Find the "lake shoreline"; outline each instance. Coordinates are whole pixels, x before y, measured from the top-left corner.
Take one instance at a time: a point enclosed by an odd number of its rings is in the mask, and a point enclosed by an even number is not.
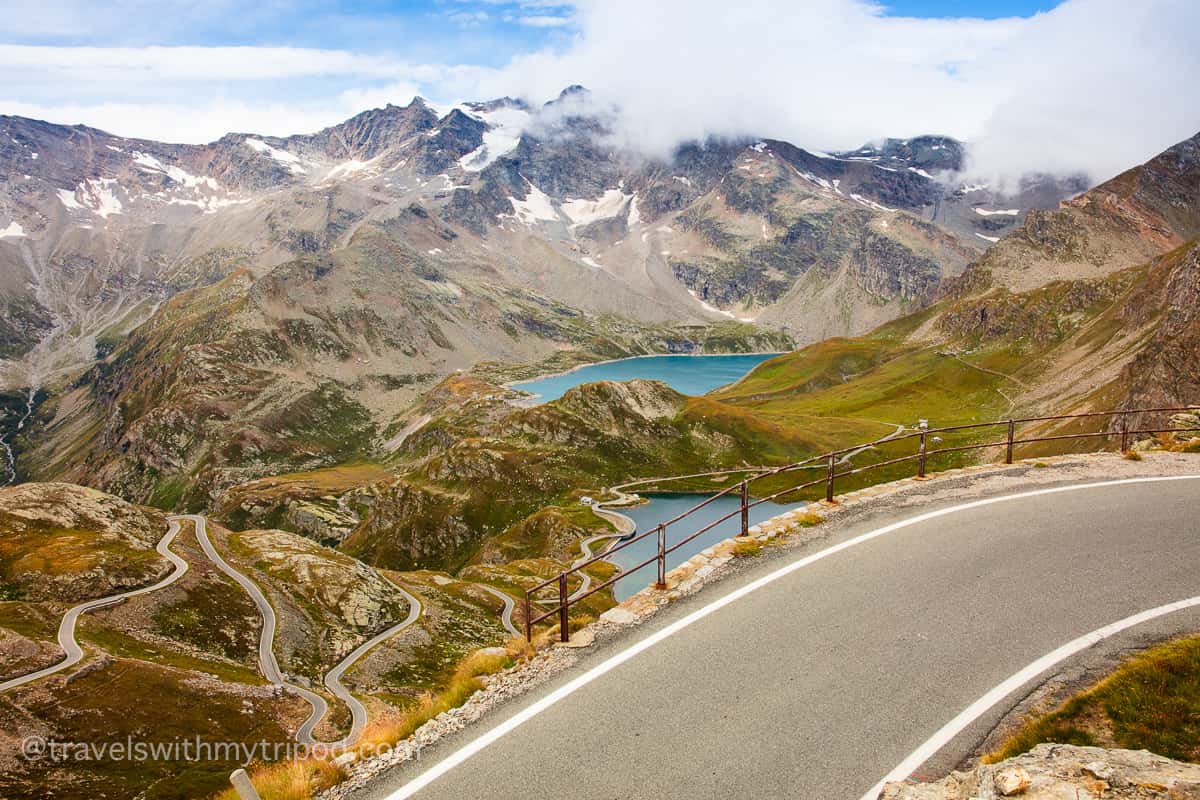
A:
[[[774,357],[788,354],[793,351],[752,351],[750,352],[718,353],[657,353],[628,356],[580,364],[565,370],[507,382],[502,384],[502,388],[523,393],[530,396],[520,402],[538,401],[542,396],[520,388],[520,384],[529,384],[556,378],[564,377],[586,369],[639,359],[664,358],[717,358],[740,357]],[[739,383],[746,377],[743,375],[734,381],[717,387],[710,391]],[[762,364],[770,358],[764,358]],[[753,371],[752,367],[745,375]],[[541,404],[533,402],[533,405]]]

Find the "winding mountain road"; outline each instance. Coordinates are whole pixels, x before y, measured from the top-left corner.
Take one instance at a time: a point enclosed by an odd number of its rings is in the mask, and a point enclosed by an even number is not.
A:
[[[341,683],[341,679],[349,669],[375,647],[409,627],[418,620],[424,608],[418,598],[393,582],[393,585],[405,598],[409,605],[409,613],[405,620],[383,631],[359,645],[325,675],[324,682],[327,689],[346,704],[351,711],[352,721],[350,732],[342,739],[336,742],[326,744],[335,749],[347,748],[356,742],[364,729],[368,720],[367,710],[357,698]],[[308,727],[307,735],[311,741],[312,727]]]
[[[503,604],[501,612],[501,623],[507,632],[514,636],[519,636],[523,635],[515,626],[512,620],[512,616],[515,608],[515,602],[513,598],[504,592],[487,584],[479,583],[475,583],[476,586],[501,600]]]
[[[241,586],[256,604],[263,619],[258,651],[261,671],[269,682],[284,687],[305,699],[311,707],[310,715],[299,728],[295,737],[299,743],[309,745],[320,744],[333,749],[341,749],[352,745],[361,734],[368,720],[367,710],[341,682],[341,678],[360,659],[376,646],[413,624],[420,616],[423,606],[416,597],[394,583],[409,603],[409,614],[405,620],[373,637],[357,647],[325,675],[324,684],[329,691],[348,706],[352,719],[351,730],[347,736],[334,742],[318,742],[312,733],[328,713],[328,703],[321,695],[288,681],[280,669],[273,648],[277,617],[267,598],[253,581],[229,565],[216,549],[208,537],[205,517],[198,515],[179,515],[194,522],[198,539],[205,554],[218,568]]]
[[[274,685],[281,686],[305,699],[311,707],[310,715],[299,728],[296,738],[301,744],[315,744],[311,733],[328,712],[328,704],[323,696],[288,681],[280,669],[273,648],[277,619],[274,609],[257,584],[229,564],[215,548],[208,536],[206,518],[200,515],[180,515],[179,517],[193,522],[197,539],[206,557],[220,570],[242,587],[256,605],[263,620],[263,626],[260,632],[258,651],[260,670],[265,678]]]
[[[423,752],[422,760],[395,769],[352,797],[358,800],[557,796],[567,791],[573,798],[782,797],[856,800],[870,794],[886,774],[942,774],[971,752],[1006,712],[1060,662],[1056,654],[1086,662],[1175,633],[1200,629],[1200,527],[1200,474],[1061,485],[929,501],[918,510],[880,503],[831,524],[824,538],[753,562],[723,582],[669,606],[607,645],[579,651],[579,663],[467,732]]]
[[[71,667],[83,659],[83,651],[76,639],[76,626],[81,615],[87,612],[119,603],[129,598],[160,590],[174,583],[188,571],[188,562],[170,550],[170,546],[180,531],[179,518],[169,518],[168,531],[156,545],[157,552],[169,560],[174,567],[171,573],[153,585],[107,597],[88,601],[69,609],[61,621],[57,635],[58,643],[65,656],[63,660],[49,667],[0,683],[0,692],[28,684]]]
[[[571,564],[571,568],[577,567],[591,559],[595,554],[592,548],[593,544],[600,541],[624,537],[622,533],[608,533],[594,535],[585,539],[580,542],[581,555]],[[580,576],[580,585],[568,595],[569,600],[574,600],[586,593],[591,588],[592,578],[587,572],[582,570],[576,573]],[[557,605],[559,602],[558,595],[545,598],[538,598],[536,602],[543,605]]]

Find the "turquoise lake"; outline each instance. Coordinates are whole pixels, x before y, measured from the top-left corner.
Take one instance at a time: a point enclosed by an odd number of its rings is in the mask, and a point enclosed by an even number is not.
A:
[[[560,397],[571,388],[582,384],[601,381],[627,381],[639,379],[649,379],[662,381],[680,393],[693,396],[706,394],[713,390],[737,381],[763,361],[773,358],[777,354],[736,354],[732,355],[679,355],[635,357],[585,366],[571,372],[512,384],[513,388],[534,394],[536,403],[545,403]]]
[[[639,532],[650,530],[701,502],[706,498],[702,495],[668,494],[644,495],[649,502],[619,511],[635,520]],[[686,519],[667,528],[667,547],[671,546],[707,524],[740,508],[740,495],[732,493],[718,499]],[[740,513],[667,556],[667,571],[677,566],[709,546],[736,535],[740,532]],[[652,535],[612,554],[607,559],[625,569],[657,554],[657,536]],[[653,564],[624,576],[613,585],[616,600],[621,601],[652,584],[657,578],[657,566]],[[750,525],[757,524],[799,506],[765,503],[750,510]]]

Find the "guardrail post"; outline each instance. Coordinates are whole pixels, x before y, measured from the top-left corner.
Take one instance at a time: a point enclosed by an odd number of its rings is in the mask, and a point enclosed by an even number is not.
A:
[[[748,480],[743,480],[741,484],[741,529],[740,536],[749,536],[749,495]]]
[[[926,474],[927,431],[922,430],[920,436],[918,466],[918,478],[924,478]]]
[[[524,609],[525,619],[524,623],[525,633],[527,641],[532,642],[532,622],[531,603],[530,592],[526,589],[524,600]]]
[[[559,593],[560,615],[560,640],[563,642],[569,642],[568,596],[567,585],[567,573],[564,572],[559,574]]]
[[[667,586],[665,578],[666,570],[666,526],[661,524],[657,528],[658,533],[657,580],[654,588],[660,590],[665,590]]]
[[[244,769],[240,768],[231,773],[230,781],[236,793],[241,800],[260,800],[260,797]]]
[[[1121,444],[1120,449],[1122,454],[1127,453],[1128,451],[1129,436],[1128,429],[1128,414],[1122,411],[1120,427],[1121,431]]]
[[[828,472],[826,486],[826,500],[833,503],[834,495],[834,482],[836,467],[836,457],[832,453],[828,458]]]
[[[1008,422],[1006,459],[1004,463],[1012,465],[1013,461],[1013,456],[1015,432],[1015,420],[1010,418]]]

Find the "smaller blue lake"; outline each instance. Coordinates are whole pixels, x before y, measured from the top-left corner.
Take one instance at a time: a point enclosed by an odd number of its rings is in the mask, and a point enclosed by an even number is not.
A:
[[[536,403],[543,403],[557,399],[570,389],[581,384],[602,381],[627,381],[641,379],[660,380],[684,395],[697,396],[737,381],[763,361],[773,358],[777,354],[734,354],[730,355],[679,355],[635,357],[585,366],[567,373],[511,384],[513,388],[536,395]]]
[[[701,495],[677,494],[644,495],[649,502],[634,507],[618,509],[636,521],[639,533],[649,530],[703,501],[705,497]],[[686,519],[667,528],[667,546],[674,544],[707,524],[740,508],[740,495],[733,493],[716,500]],[[673,568],[710,546],[740,533],[740,515],[736,515],[667,556],[667,571]],[[652,535],[610,555],[609,560],[625,569],[657,554],[657,536]],[[613,589],[618,602],[629,597],[653,583],[657,577],[657,567],[653,563],[635,572],[630,573],[614,584]],[[797,505],[780,505],[773,503],[766,503],[750,510],[750,524],[754,525],[797,507]]]

